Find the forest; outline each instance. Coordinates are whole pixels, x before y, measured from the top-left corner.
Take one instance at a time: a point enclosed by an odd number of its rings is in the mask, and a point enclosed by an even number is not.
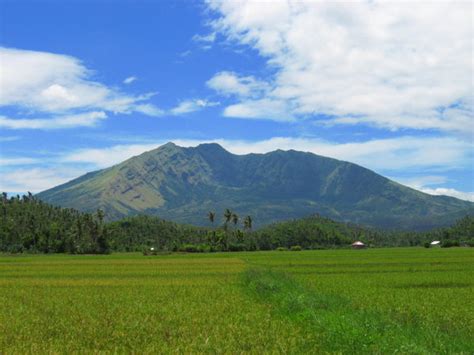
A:
[[[253,231],[253,221],[251,216],[240,217],[228,208],[221,214],[212,211],[208,212],[209,227],[197,227],[164,220],[157,217],[142,215],[131,216],[114,222],[105,222],[104,212],[99,209],[95,214],[83,213],[73,209],[56,207],[43,202],[31,194],[9,197],[3,192],[1,201],[0,252],[19,253],[23,252],[40,253],[101,254],[115,252],[143,251],[149,253],[180,251],[185,252],[210,252],[221,251],[286,250],[346,248],[356,240],[361,240],[370,247],[419,246],[428,246],[432,240],[441,240],[441,246],[474,246],[474,216],[466,216],[456,222],[453,226],[424,232],[403,232],[391,230],[378,230],[352,224],[337,222],[318,215],[273,224]]]

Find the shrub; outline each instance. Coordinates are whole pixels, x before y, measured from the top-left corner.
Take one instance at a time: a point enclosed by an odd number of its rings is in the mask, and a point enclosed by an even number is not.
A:
[[[459,241],[447,240],[443,242],[441,246],[442,248],[457,247],[460,245]]]
[[[287,251],[287,248],[283,247],[277,247],[276,250],[279,251]]]
[[[147,248],[146,247],[143,251],[143,255],[147,256],[150,255],[157,255],[158,251],[157,252],[157,248],[151,247]]]
[[[205,248],[201,245],[187,244],[183,244],[179,249],[179,251],[184,252],[191,253],[195,253],[204,252],[205,250]]]
[[[302,249],[302,247],[298,245],[295,245],[291,247],[290,250],[293,251],[301,251]]]
[[[246,247],[245,244],[241,243],[230,243],[228,247],[228,250],[232,252],[246,251]]]
[[[205,244],[202,244],[198,246],[198,252],[208,253],[211,252],[211,247],[209,245]]]
[[[426,248],[430,248],[430,244],[431,243],[427,242],[425,243],[424,244],[425,249]]]

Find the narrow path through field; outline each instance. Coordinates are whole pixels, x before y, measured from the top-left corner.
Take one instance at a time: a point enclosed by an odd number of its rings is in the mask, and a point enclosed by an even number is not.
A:
[[[340,353],[414,353],[418,354],[447,353],[463,353],[474,344],[468,340],[457,342],[457,347],[453,349],[453,339],[448,340],[449,335],[442,332],[437,329],[426,329],[413,324],[403,324],[385,314],[365,309],[358,309],[354,307],[349,299],[335,294],[328,294],[323,291],[319,292],[309,288],[285,272],[273,270],[269,268],[250,265],[242,275],[242,287],[249,296],[261,303],[266,304],[270,307],[272,316],[282,318],[300,327],[302,335],[296,349],[293,349],[295,353],[333,352]]]

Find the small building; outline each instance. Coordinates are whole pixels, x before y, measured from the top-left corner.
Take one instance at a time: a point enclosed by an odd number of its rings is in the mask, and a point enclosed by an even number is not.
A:
[[[441,245],[441,241],[433,241],[430,243],[430,247],[440,247]]]
[[[355,249],[362,249],[366,248],[366,246],[363,242],[359,241],[355,241],[357,242],[352,243],[352,248]]]

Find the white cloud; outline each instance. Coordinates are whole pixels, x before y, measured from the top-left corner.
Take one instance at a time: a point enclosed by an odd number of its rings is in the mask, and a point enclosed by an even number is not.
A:
[[[227,106],[224,110],[223,115],[227,117],[233,117],[255,119],[268,119],[276,121],[293,121],[295,117],[291,114],[287,105],[284,101],[269,99],[263,98],[265,99],[251,100]]]
[[[440,187],[433,187],[433,185],[439,185],[446,184],[449,180],[445,176],[433,175],[429,175],[427,176],[419,176],[411,178],[393,178],[393,180],[397,181],[405,185],[413,188],[422,192],[433,195],[442,195],[454,197],[464,200],[470,201],[474,202],[474,192],[465,192],[457,190],[452,188]]]
[[[124,84],[130,84],[137,80],[137,77],[133,76],[129,76],[131,77],[128,77],[125,79],[123,81]]]
[[[212,107],[220,104],[217,102],[213,102],[201,99],[193,99],[191,100],[186,100],[179,103],[176,107],[169,110],[169,113],[173,115],[181,115],[197,111],[207,107]]]
[[[153,116],[157,117],[161,116],[165,114],[165,111],[151,104],[142,104],[134,106],[135,111],[140,112],[149,116]]]
[[[368,124],[390,129],[406,128],[464,132],[468,130],[473,134],[472,115],[473,96],[472,27],[472,4],[466,1],[442,2],[398,2],[392,1],[314,2],[266,1],[211,1],[207,4],[217,16],[212,22],[213,29],[224,35],[230,41],[255,49],[266,61],[273,74],[264,79],[269,87],[250,100],[244,96],[237,98],[238,110],[232,109],[230,113],[247,117],[269,118],[265,105],[256,105],[254,100],[280,101],[281,117],[304,116],[320,113],[334,117],[331,124]],[[223,78],[219,72],[210,82],[210,86],[224,94],[250,91],[239,85],[239,76],[234,73]],[[251,78],[259,83],[263,80]]]
[[[453,138],[420,138],[408,136],[400,138],[381,139],[358,142],[340,143],[310,138],[276,137],[264,140],[256,141],[220,139],[208,140],[172,139],[175,144],[186,147],[195,146],[204,142],[216,142],[234,154],[265,153],[279,149],[287,150],[291,149],[308,152],[347,161],[353,162],[377,171],[390,172],[404,172],[409,169],[434,170],[444,171],[469,166],[472,160],[470,145]],[[166,141],[158,140],[154,143],[123,145],[116,145],[112,147],[80,150],[64,156],[63,162],[71,162],[91,163],[99,167],[105,167],[125,160],[133,156],[158,147]]]
[[[39,162],[38,160],[34,158],[22,157],[12,157],[4,158],[0,157],[0,167],[5,166],[25,165],[34,164]]]
[[[0,191],[19,193],[25,193],[28,191],[36,193],[44,190],[64,183],[85,173],[85,171],[70,168],[60,167],[39,168],[22,169],[18,169],[5,172],[2,172],[0,183]]]
[[[60,116],[44,119],[43,118],[37,119],[13,119],[0,116],[0,127],[11,129],[40,129],[44,130],[61,129],[80,127],[92,127],[97,125],[101,121],[107,118],[107,116],[104,112],[98,111],[100,112],[89,112],[81,114]]]
[[[198,42],[210,43],[214,42],[216,38],[216,34],[215,32],[211,32],[210,34],[204,35],[195,34],[192,38],[193,41]]]
[[[101,148],[82,149],[74,151],[64,155],[61,160],[64,163],[79,163],[91,165],[96,169],[99,168],[105,168],[117,164],[130,158],[139,155],[144,152],[157,148],[162,142],[154,144],[144,144],[122,145],[117,145],[109,147]]]
[[[124,93],[116,88],[111,88],[94,80],[94,72],[87,68],[79,59],[65,55],[0,47],[0,106],[14,106],[24,111],[29,111],[35,113],[62,115],[76,114],[86,111],[107,111],[117,113],[125,113],[140,112],[153,115],[160,110],[148,102],[155,93],[149,93],[137,96]],[[140,109],[143,105],[155,108],[145,112]]]
[[[448,180],[445,176],[435,175],[421,175],[423,176],[418,176],[406,178],[400,177],[393,177],[392,179],[406,185],[416,189],[420,189],[427,186],[438,185],[448,182]]]
[[[305,138],[276,137],[266,140],[253,142],[239,141],[222,141],[223,145],[236,154],[245,154],[253,152],[263,153],[279,149],[287,150],[291,149],[309,152],[329,157],[353,162],[378,171],[394,171],[408,169],[452,169],[468,165],[470,161],[470,144],[451,138],[423,138],[407,136],[398,138],[382,139],[376,139],[360,142],[353,142],[339,143],[317,139]]]
[[[238,76],[236,73],[225,71],[216,74],[209,80],[206,82],[207,86],[217,91],[223,95],[235,95],[241,97],[256,97],[260,96],[270,88],[268,84],[262,81],[259,81],[252,76]]]
[[[474,192],[465,192],[450,188],[420,188],[419,190],[425,193],[432,195],[442,195],[454,197],[460,199],[469,201],[474,202]]]

